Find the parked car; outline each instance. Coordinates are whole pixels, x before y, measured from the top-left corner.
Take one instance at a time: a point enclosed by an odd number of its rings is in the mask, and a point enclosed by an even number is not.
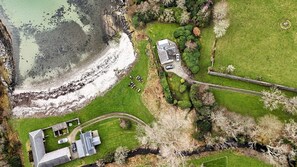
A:
[[[166,68],[164,69],[169,70],[174,68],[174,66],[172,65],[168,65],[164,67]]]
[[[68,142],[68,138],[63,138],[59,140],[58,139],[58,144],[62,144]]]
[[[73,153],[77,152],[77,150],[76,143],[72,143],[72,151]]]
[[[176,61],[180,61],[180,54],[176,54]]]

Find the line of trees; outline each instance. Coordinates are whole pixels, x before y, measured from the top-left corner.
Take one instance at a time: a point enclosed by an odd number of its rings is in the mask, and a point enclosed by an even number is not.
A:
[[[200,27],[204,27],[208,25],[210,21],[211,17],[211,11],[213,3],[212,0],[135,0],[135,7],[129,9],[136,9],[131,12],[132,14],[132,22],[135,27],[142,27],[147,23],[156,20],[163,22],[172,23],[177,23],[181,25],[185,25],[189,23],[192,23]]]

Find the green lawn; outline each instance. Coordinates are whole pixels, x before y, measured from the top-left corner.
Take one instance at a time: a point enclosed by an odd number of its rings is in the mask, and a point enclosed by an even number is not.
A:
[[[150,112],[146,108],[143,104],[141,98],[141,94],[134,90],[128,87],[130,80],[128,76],[123,78],[119,83],[102,97],[98,97],[85,107],[79,111],[68,114],[64,116],[41,118],[15,119],[11,122],[13,126],[18,133],[22,146],[24,161],[25,166],[30,166],[28,160],[28,153],[26,147],[29,143],[29,138],[28,134],[29,132],[40,128],[44,128],[54,124],[69,120],[78,117],[80,118],[81,123],[85,122],[91,119],[108,113],[115,112],[126,112],[135,116],[139,118],[148,123],[152,122],[154,119]],[[145,53],[145,49],[148,42],[146,41],[141,41],[137,43],[137,47],[140,52],[137,62],[129,75],[133,75],[134,76],[139,75],[143,77],[144,81],[143,83],[137,83],[137,86],[143,90],[146,82],[148,71],[148,58]]]
[[[265,163],[255,158],[245,156],[238,153],[232,151],[226,150],[226,151],[211,153],[213,154],[204,157],[198,158],[200,159],[195,159],[188,161],[188,165],[201,166],[204,162],[205,167],[225,167],[226,164],[226,167],[272,167],[272,165],[265,164]]]
[[[175,41],[174,37],[173,36],[174,31],[180,26],[177,24],[162,23],[156,22],[154,22],[152,23],[147,24],[146,31],[146,32],[152,40],[154,45],[156,45],[156,42],[163,39],[168,39],[174,41]]]
[[[203,162],[203,166],[206,167],[227,167],[228,165],[228,158],[225,156],[217,159],[216,159],[205,162]]]
[[[250,116],[254,117],[256,119],[263,116],[267,114],[272,114],[278,117],[280,120],[285,121],[290,119],[294,119],[297,120],[297,116],[294,116],[285,112],[281,110],[270,111],[264,108],[263,102],[261,101],[261,97],[253,95],[237,93],[238,92],[233,92],[222,90],[211,90],[214,94],[218,104],[221,106],[225,106],[229,111],[236,112],[243,115]]]
[[[97,153],[97,154],[70,162],[59,166],[67,167],[71,167],[78,166],[85,164],[93,163],[97,160],[104,158],[106,155],[113,154],[113,153],[117,147],[122,146],[127,146],[129,150],[130,149],[134,149],[138,146],[138,142],[136,138],[136,127],[134,123],[132,123],[132,125],[131,129],[127,130],[122,129],[119,125],[119,119],[112,119],[110,120],[106,120],[95,124],[91,126],[84,129],[83,128],[83,132],[91,130],[98,130],[102,144],[96,147]]]
[[[225,36],[218,40],[217,47],[215,68],[217,70],[230,64],[234,65],[236,69],[235,74],[240,76],[249,77],[255,79],[262,76],[262,80],[285,85],[293,87],[297,87],[297,67],[296,69],[297,57],[296,45],[297,43],[297,17],[296,13],[297,9],[297,1],[293,0],[272,0],[268,2],[266,1],[252,0],[248,1],[242,0],[228,0],[230,11],[229,9],[230,26]],[[281,20],[285,19],[285,18],[290,20],[293,26],[288,30],[282,30],[280,27]]]

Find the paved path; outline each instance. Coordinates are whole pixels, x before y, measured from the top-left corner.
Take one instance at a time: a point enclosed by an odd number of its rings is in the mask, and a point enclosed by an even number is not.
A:
[[[107,119],[116,118],[121,118],[128,119],[132,121],[137,123],[138,124],[143,126],[147,126],[147,124],[140,119],[130,114],[119,112],[113,112],[115,113],[111,113],[100,116],[86,122],[81,124],[77,127],[70,133],[68,137],[69,143],[73,143],[77,134],[78,133],[84,128]]]

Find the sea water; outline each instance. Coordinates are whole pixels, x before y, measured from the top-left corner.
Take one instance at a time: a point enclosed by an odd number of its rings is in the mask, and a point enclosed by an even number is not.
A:
[[[103,42],[102,23],[101,17],[103,10],[109,7],[110,0],[89,0],[85,1],[77,0],[0,0],[0,18],[9,25],[8,27],[12,33],[13,39],[14,58],[15,60],[18,84],[28,81],[33,83],[55,78],[70,70],[91,57],[98,54],[105,47],[105,43]]]

